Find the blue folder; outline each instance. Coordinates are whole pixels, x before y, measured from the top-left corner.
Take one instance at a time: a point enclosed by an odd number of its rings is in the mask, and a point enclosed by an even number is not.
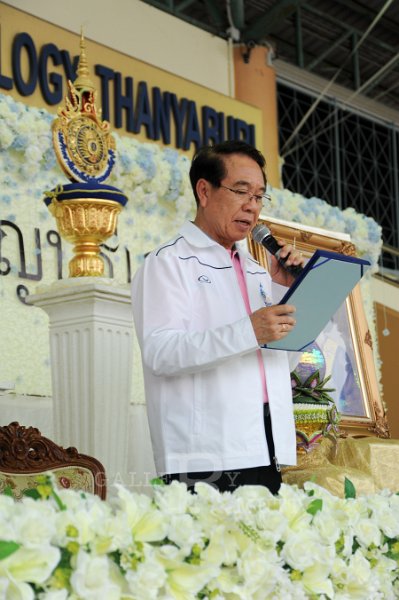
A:
[[[294,282],[279,303],[296,306],[295,318],[296,324],[292,331],[280,340],[269,343],[263,347],[273,349],[300,351],[315,340],[362,277],[370,265],[370,261],[323,250],[316,250],[304,268],[302,273]]]

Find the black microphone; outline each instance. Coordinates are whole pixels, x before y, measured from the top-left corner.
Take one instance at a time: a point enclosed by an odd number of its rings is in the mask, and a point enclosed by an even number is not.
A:
[[[285,265],[288,257],[280,258],[280,252],[282,248],[273,236],[267,226],[258,223],[252,231],[252,237],[254,241],[264,246],[270,253],[274,255],[281,266],[290,274],[295,278],[299,276],[303,271],[303,267],[299,265]]]

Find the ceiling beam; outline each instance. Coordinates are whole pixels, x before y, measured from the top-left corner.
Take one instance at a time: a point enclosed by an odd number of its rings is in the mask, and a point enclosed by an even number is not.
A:
[[[370,23],[378,15],[378,11],[372,9],[359,4],[359,3],[352,0],[335,0],[335,2],[341,5],[346,9],[356,13],[360,15],[370,19]],[[390,20],[389,16],[386,15],[384,19],[383,26],[385,29],[396,35],[398,34],[396,24]]]
[[[224,14],[216,3],[212,0],[204,0],[204,3],[211,21],[214,25],[216,29],[223,30],[224,28]]]
[[[196,2],[196,0],[183,0],[178,4],[176,6],[176,13],[178,14]]]
[[[394,68],[399,62],[399,52],[398,52],[382,67],[359,88],[358,92],[365,94],[369,93],[391,70],[392,72]]]
[[[358,34],[360,38],[364,33],[364,31],[361,31],[356,28],[349,26],[343,21],[329,15],[325,12],[323,12],[316,8],[308,4],[304,4],[304,10],[308,11],[309,13],[317,16],[324,20],[325,22],[329,21],[336,26],[349,31]],[[377,46],[381,48],[390,52],[394,52],[396,49],[390,45],[382,41],[377,37],[368,36],[368,40]]]
[[[301,4],[303,4],[303,0],[281,0],[269,10],[260,18],[258,18],[242,32],[242,39],[247,42],[252,41],[260,41],[272,32],[274,28],[284,20],[293,15]]]
[[[316,58],[307,65],[306,64],[306,69],[310,70],[310,71],[326,58],[328,55],[350,37],[352,35],[351,31],[345,31],[339,38],[322,53]]]
[[[397,81],[393,85],[386,89],[381,91],[375,96],[373,97],[375,100],[379,100],[384,97],[389,95],[390,94],[399,87],[399,74],[398,77]]]

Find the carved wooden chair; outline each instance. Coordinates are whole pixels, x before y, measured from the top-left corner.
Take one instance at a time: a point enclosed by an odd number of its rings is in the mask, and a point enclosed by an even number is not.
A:
[[[6,426],[0,426],[0,494],[7,488],[11,490],[15,499],[21,499],[25,491],[36,487],[38,483],[36,479],[37,475],[49,472],[53,472],[58,487],[76,489],[96,494],[105,500],[106,495],[106,481],[104,467],[98,460],[90,456],[81,454],[73,447],[65,449],[42,435],[38,428],[22,426],[17,422],[13,422]]]

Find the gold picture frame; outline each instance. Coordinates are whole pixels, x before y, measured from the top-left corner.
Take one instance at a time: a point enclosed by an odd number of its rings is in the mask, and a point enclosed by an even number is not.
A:
[[[341,415],[340,430],[342,434],[355,437],[372,436],[390,438],[389,430],[384,407],[380,396],[375,367],[372,339],[366,317],[362,300],[360,285],[358,284],[316,340],[323,352],[328,357],[326,375],[332,375],[327,387],[336,388],[331,394]],[[273,236],[292,244],[306,256],[310,257],[317,248],[352,256],[356,255],[356,247],[345,234],[336,234],[271,218],[261,216],[259,223],[266,225],[270,230]],[[249,251],[267,270],[268,266],[268,256],[264,247],[248,238]],[[345,360],[344,372],[341,364]]]

